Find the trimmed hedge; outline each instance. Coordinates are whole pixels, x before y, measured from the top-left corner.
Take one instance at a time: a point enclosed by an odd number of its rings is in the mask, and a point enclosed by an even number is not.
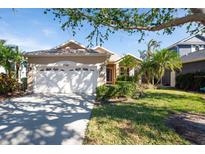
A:
[[[124,81],[119,81],[114,85],[104,85],[97,87],[96,92],[96,99],[99,100],[106,100],[111,98],[124,97],[133,97],[138,91],[136,84],[132,82]]]
[[[205,72],[198,72],[194,73],[190,73],[178,75],[176,78],[176,88],[182,89],[185,90],[199,91],[201,87],[202,88],[205,87]]]

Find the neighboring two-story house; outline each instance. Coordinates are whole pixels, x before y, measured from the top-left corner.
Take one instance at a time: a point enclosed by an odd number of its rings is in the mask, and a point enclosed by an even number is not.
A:
[[[205,73],[205,36],[203,35],[194,35],[179,41],[168,47],[168,49],[175,51],[179,54],[182,60],[183,67],[182,68],[181,72],[179,72],[179,74],[183,74],[196,72],[200,72],[204,71]],[[175,85],[175,79],[177,74],[175,72],[167,71],[166,71],[164,76],[162,79],[162,84],[166,86],[170,86],[174,87]]]

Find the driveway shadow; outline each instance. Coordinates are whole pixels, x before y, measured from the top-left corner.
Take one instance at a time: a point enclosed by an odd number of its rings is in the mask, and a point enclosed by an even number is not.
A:
[[[12,99],[10,100],[0,101],[0,144],[47,144],[51,145],[64,144],[81,144],[83,139],[85,130],[89,119],[91,114],[91,111],[93,106],[94,96],[90,95],[81,94],[67,95],[55,95],[33,94],[33,95]]]

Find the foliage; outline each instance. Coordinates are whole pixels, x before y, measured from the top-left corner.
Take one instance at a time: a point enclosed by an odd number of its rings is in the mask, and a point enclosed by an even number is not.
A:
[[[117,97],[118,87],[117,85],[103,85],[96,88],[96,99],[99,100],[105,101],[106,100],[110,98],[114,98]]]
[[[9,46],[5,44],[5,41],[1,41],[0,44],[0,64],[6,71],[6,72],[11,79],[12,72],[14,72],[16,67],[16,71],[15,74],[18,79],[18,73],[20,65],[21,62],[23,58],[18,48],[17,47]]]
[[[137,82],[138,80],[139,79],[135,76],[130,76],[120,75],[117,77],[117,81],[128,81]]]
[[[174,71],[175,70],[181,70],[182,66],[181,58],[180,57],[177,53],[177,52],[165,49],[160,50],[162,51],[158,51],[153,54],[153,62],[155,63],[156,71],[155,77],[158,79],[158,84],[159,82],[163,76],[165,72],[166,68],[168,70]]]
[[[0,41],[0,66],[1,66],[5,69],[6,73],[7,74],[3,75],[1,73],[0,90],[1,88],[0,93],[5,93],[12,92],[16,90],[19,90],[18,75],[19,70],[21,63],[23,59],[23,57],[18,48],[19,47],[13,46],[9,46],[5,44],[7,42],[3,41]]]
[[[147,50],[142,51],[138,51],[140,52],[140,56],[143,60],[141,64],[141,74],[143,74],[143,78],[144,78],[149,86],[151,81],[154,86],[154,82],[156,71],[156,63],[151,59],[153,56],[154,51],[160,46],[160,42],[159,42],[155,40],[151,39],[148,43],[147,46]]]
[[[118,87],[118,96],[124,97],[126,96],[131,97],[135,95],[135,93],[139,92],[137,91],[137,87],[135,83],[133,82],[122,81],[118,81],[117,83]]]
[[[19,89],[19,83],[13,78],[8,77],[6,74],[0,74],[0,94],[7,94],[8,92],[12,92]]]
[[[128,68],[130,70],[135,68],[140,65],[141,61],[140,61],[131,55],[125,55],[122,60],[121,60],[119,64],[120,64],[120,67],[123,67],[123,70],[120,70],[125,72],[120,72],[124,74],[123,76],[125,77],[123,79],[126,81],[128,81],[133,78],[134,80],[134,77],[129,77],[129,74],[127,72]]]
[[[154,52],[150,57],[145,59],[141,64],[141,72],[149,85],[151,80],[152,80],[152,84],[154,84],[154,79],[158,79],[157,80],[156,84],[158,84],[161,80],[164,74],[166,69],[168,70],[172,70],[172,71],[176,70],[180,70],[182,66],[182,64],[181,60],[179,56],[175,51],[171,51],[166,49],[162,49],[162,50]]]
[[[96,99],[99,100],[105,101],[106,100],[111,98],[124,97],[130,97],[135,96],[138,91],[136,84],[132,82],[124,81],[120,81],[122,82],[117,82],[117,84],[115,85],[104,85],[97,87],[96,92]]]
[[[167,117],[174,113],[186,112],[201,113],[205,113],[204,95],[200,94],[180,91],[174,90],[162,90],[157,89],[153,90],[145,90],[145,96],[140,98],[135,101],[134,100],[129,103],[119,103],[115,105],[110,105],[110,104],[99,106],[93,109],[92,114],[91,120],[89,122],[85,137],[84,144],[100,144],[98,145],[107,144],[112,144],[116,145],[121,144],[134,144],[132,145],[141,144],[152,144],[167,145],[192,144],[183,138],[179,136],[176,132],[171,129],[167,127],[166,122]]]
[[[130,55],[125,55],[122,60],[121,60],[119,64],[121,65],[119,66],[122,66],[126,68],[131,68],[129,69],[135,68],[138,64],[139,66],[140,61],[134,57]]]
[[[142,74],[142,77],[146,80],[144,81],[148,84],[150,84],[151,80],[153,85],[154,83],[154,79],[156,71],[156,63],[152,60],[149,58],[144,60],[143,60],[141,64],[140,74]]]
[[[28,85],[27,84],[27,78],[25,77],[23,78],[21,78],[21,82],[22,82],[21,86],[21,90],[26,91]]]
[[[152,57],[153,52],[158,48],[160,47],[160,42],[157,41],[153,39],[152,39],[148,42],[147,46],[147,50],[139,51],[140,55],[140,58],[144,59],[142,60],[149,58],[151,55]]]
[[[50,10],[54,16],[54,19],[60,21],[63,30],[72,29],[73,35],[86,24],[88,24],[92,27],[89,34],[88,34],[87,38],[91,45],[93,45],[93,40],[95,40],[96,44],[102,44],[106,40],[108,40],[109,36],[117,31],[122,30],[130,34],[137,33],[141,35],[139,41],[143,40],[146,33],[146,31],[158,31],[162,30],[163,34],[171,34],[175,30],[176,26],[181,26],[187,23],[187,31],[192,33],[201,32],[205,30],[201,28],[205,26],[205,16],[202,9],[198,8],[185,9],[165,8],[140,9],[136,8],[132,9],[118,8],[80,8],[76,9],[62,8],[58,8],[54,9],[48,9],[44,11],[46,15]]]
[[[181,74],[176,77],[176,88],[182,89],[184,90],[188,90],[199,91],[201,87],[202,88],[205,87],[205,72],[195,72],[197,73],[193,73]]]

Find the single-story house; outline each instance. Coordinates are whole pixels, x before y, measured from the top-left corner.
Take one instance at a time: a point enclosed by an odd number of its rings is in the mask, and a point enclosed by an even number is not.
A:
[[[165,74],[162,79],[162,84],[166,86],[169,86],[174,87],[175,85],[176,76],[179,74],[193,73],[196,72],[205,72],[205,36],[197,34],[198,35],[193,35],[189,37],[179,41],[168,47],[168,49],[173,50],[171,51],[176,52],[180,55],[182,62],[182,70],[179,72],[172,72],[168,70],[165,73]]]
[[[69,41],[49,50],[42,50],[24,53],[24,55],[27,59],[29,64],[28,77],[28,89],[36,93],[70,93],[74,92],[79,93],[95,93],[96,87],[105,84],[115,84],[116,79],[119,74],[120,76],[120,70],[121,69],[119,62],[121,61],[122,57],[113,52],[109,51],[109,50],[99,46],[92,49],[84,46],[76,41],[71,40]],[[134,70],[130,69],[128,72],[129,75],[134,75]],[[140,61],[136,56],[135,58]]]

